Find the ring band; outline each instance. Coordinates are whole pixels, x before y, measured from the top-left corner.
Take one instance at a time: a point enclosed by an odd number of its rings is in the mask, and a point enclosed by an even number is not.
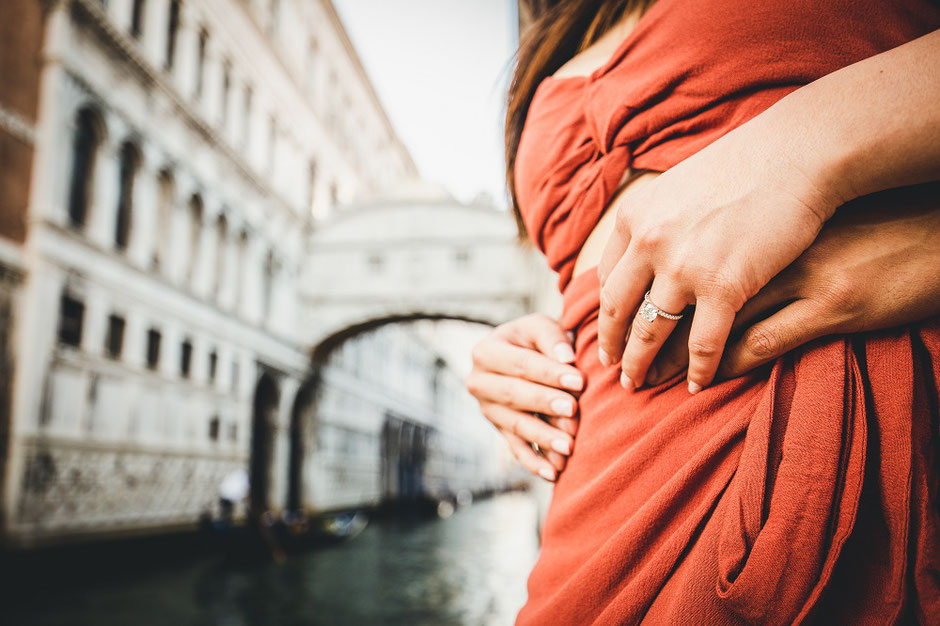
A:
[[[651,323],[655,321],[657,316],[674,321],[680,320],[685,314],[672,314],[664,311],[655,305],[650,299],[650,291],[647,291],[644,297],[644,301],[639,310],[639,315]]]

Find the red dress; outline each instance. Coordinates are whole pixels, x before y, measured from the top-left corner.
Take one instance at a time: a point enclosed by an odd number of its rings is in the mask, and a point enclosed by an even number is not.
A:
[[[940,517],[938,513],[940,322],[934,321],[880,332],[825,338],[793,351],[769,367],[690,396],[681,377],[632,394],[619,387],[617,367],[602,367],[597,359],[598,283],[593,269],[571,279],[574,260],[628,167],[664,171],[754,116],[791,91],[833,71],[940,28],[940,8],[924,0],[745,2],[738,0],[659,0],[642,18],[608,63],[587,77],[547,78],[538,88],[528,114],[517,157],[516,178],[520,206],[530,234],[559,275],[564,298],[563,326],[576,333],[577,365],[588,381],[579,401],[580,423],[574,451],[557,482],[543,530],[541,554],[528,582],[529,600],[518,616],[518,624],[584,624],[892,623],[911,619],[940,625]]]

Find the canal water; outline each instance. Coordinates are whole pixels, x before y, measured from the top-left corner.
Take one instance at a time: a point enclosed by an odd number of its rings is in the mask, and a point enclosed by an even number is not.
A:
[[[291,556],[281,566],[273,563],[247,568],[224,567],[213,557],[148,573],[142,571],[119,581],[81,583],[24,598],[2,610],[2,624],[45,625],[174,625],[267,626],[318,624],[510,625],[525,599],[525,581],[537,555],[536,503],[530,494],[504,494],[458,509],[449,519],[385,519],[373,522],[357,537],[347,543]]]

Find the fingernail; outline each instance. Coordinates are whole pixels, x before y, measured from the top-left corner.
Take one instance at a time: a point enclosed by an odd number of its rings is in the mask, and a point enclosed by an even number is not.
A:
[[[633,391],[634,387],[634,382],[623,372],[621,372],[620,383],[624,389]]]
[[[560,376],[560,382],[563,387],[577,391],[581,390],[584,384],[583,379],[580,375],[567,373]]]
[[[560,416],[571,417],[574,412],[574,408],[573,403],[569,400],[561,398],[557,398],[551,402],[551,409],[555,414]]]
[[[555,477],[555,472],[546,468],[539,469],[539,475],[543,478],[548,481],[554,481],[556,476]]]
[[[575,336],[574,332],[569,330],[570,331],[566,331],[566,336],[568,337],[569,341],[569,342],[573,344],[575,340]]]
[[[559,418],[556,422],[556,426],[568,434],[572,436],[576,435],[577,429],[577,421],[572,418]]]
[[[569,363],[575,360],[575,355],[571,346],[565,343],[559,343],[553,347],[553,351],[556,359],[563,363]]]
[[[551,445],[552,449],[561,454],[566,455],[570,455],[570,441],[562,439],[557,439],[552,441]]]
[[[702,386],[697,383],[693,381],[689,381],[688,385],[688,389],[690,394],[696,394],[702,390]]]
[[[603,348],[598,348],[598,357],[601,364],[605,366],[609,366],[612,362],[609,356]]]

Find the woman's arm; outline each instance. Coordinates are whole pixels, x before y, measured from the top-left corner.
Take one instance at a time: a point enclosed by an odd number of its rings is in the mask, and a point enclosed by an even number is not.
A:
[[[940,183],[894,189],[859,198],[836,213],[807,251],[768,283],[755,297],[749,300],[735,318],[731,341],[725,351],[718,372],[719,379],[739,376],[813,340],[826,335],[865,332],[895,327],[940,315],[940,191]],[[647,384],[656,385],[676,375],[688,365],[688,323],[680,323],[657,356],[647,376]]]
[[[661,175],[626,204],[617,205],[617,224],[598,267],[602,285],[599,324],[600,361],[610,363],[620,359],[625,387],[643,384],[648,368],[676,323],[650,313],[643,295],[663,311],[677,313],[694,303],[689,340],[689,388],[693,393],[712,382],[736,313],[774,277],[808,248],[824,224],[845,201],[877,190],[940,178],[940,60],[939,31],[836,72],[790,94],[768,110]]]

